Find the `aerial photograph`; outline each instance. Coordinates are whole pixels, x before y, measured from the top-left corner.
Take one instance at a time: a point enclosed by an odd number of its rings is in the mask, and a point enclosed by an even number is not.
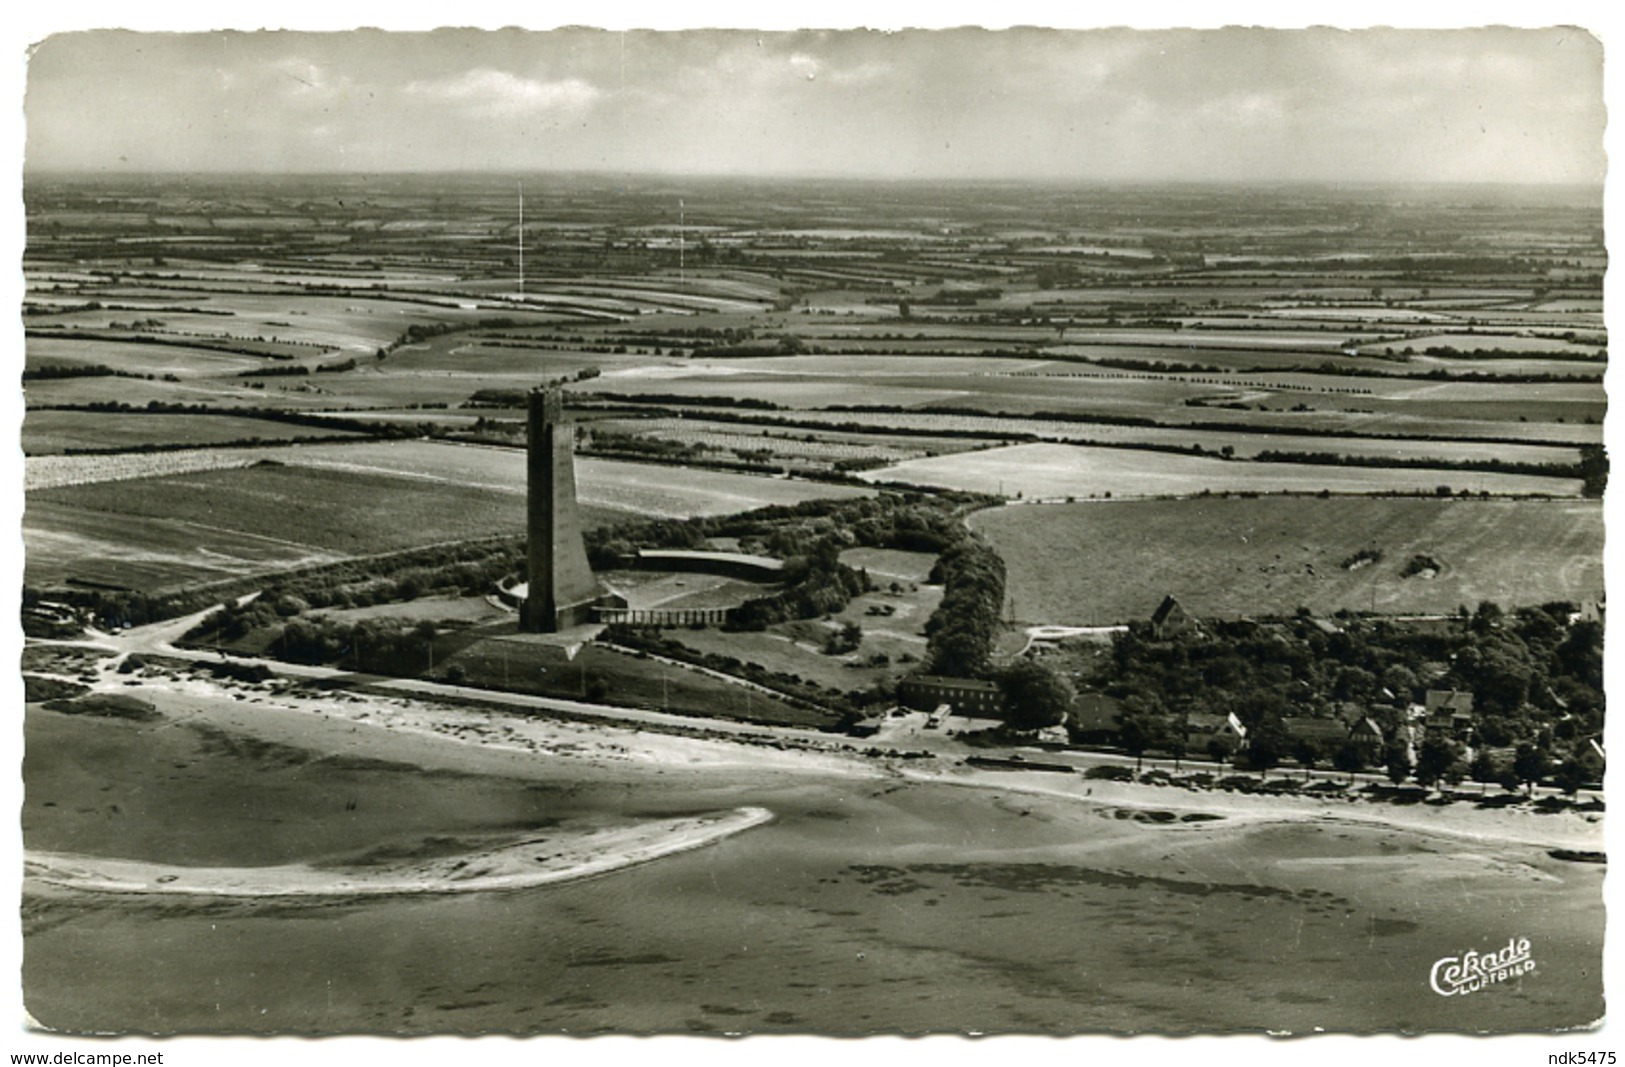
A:
[[[47,1035],[884,1035],[1551,1034],[1594,1044],[1604,1005],[1605,267],[1603,42],[1584,28],[1465,29],[800,29],[76,30],[39,38],[27,54],[20,198],[18,690],[20,1000],[12,1014]]]

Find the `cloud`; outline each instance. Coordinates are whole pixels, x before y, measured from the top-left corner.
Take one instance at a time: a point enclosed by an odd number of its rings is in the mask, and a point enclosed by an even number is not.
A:
[[[51,38],[30,59],[27,111],[30,165],[93,168],[124,157],[152,170],[196,165],[301,169],[446,166],[880,176],[1192,179],[1599,180],[1605,168],[1601,47],[1585,33],[1557,30],[1390,31],[1260,30],[1070,32],[1035,28],[1015,31],[601,31],[597,30],[166,34],[99,31]]]
[[[552,80],[539,80],[489,68],[476,68],[458,76],[430,81],[416,81],[405,86],[403,91],[408,95],[466,108],[477,114],[492,117],[514,117],[586,109],[604,94],[592,84],[575,77]]]

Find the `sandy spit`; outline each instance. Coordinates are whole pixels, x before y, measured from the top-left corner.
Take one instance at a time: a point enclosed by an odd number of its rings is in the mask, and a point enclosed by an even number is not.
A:
[[[345,897],[459,893],[526,888],[585,878],[705,846],[772,820],[772,813],[761,807],[742,807],[731,811],[568,835],[530,836],[434,860],[377,869],[321,869],[301,864],[260,867],[191,867],[33,851],[24,855],[25,881],[75,890],[129,894],[164,894],[236,898]]]

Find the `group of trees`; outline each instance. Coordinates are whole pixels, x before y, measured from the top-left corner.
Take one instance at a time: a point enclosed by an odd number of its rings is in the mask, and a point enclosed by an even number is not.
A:
[[[1480,745],[1468,759],[1466,746],[1446,734],[1437,731],[1426,734],[1413,759],[1406,745],[1391,742],[1383,754],[1383,767],[1389,780],[1397,785],[1409,779],[1424,787],[1453,786],[1468,778],[1480,785],[1481,792],[1493,783],[1508,791],[1532,792],[1533,785],[1550,777],[1559,788],[1573,796],[1588,782],[1600,780],[1601,761],[1574,749],[1560,757],[1554,756],[1547,737],[1518,743],[1509,758]],[[1351,773],[1366,769],[1363,759],[1355,765],[1340,759],[1337,769]]]
[[[384,618],[373,618],[350,622],[317,617],[289,619],[272,639],[270,647],[280,658],[294,662],[314,664],[339,663],[362,670],[394,674],[418,674],[433,667],[433,643],[439,632],[434,622]]]
[[[1601,623],[1572,618],[1575,605],[1554,603],[1507,613],[1488,601],[1473,612],[1463,611],[1451,622],[1414,624],[1347,619],[1342,630],[1328,635],[1304,616],[1274,624],[1210,622],[1204,633],[1156,641],[1140,623],[1118,638],[1099,682],[1108,694],[1121,699],[1134,697],[1167,714],[1177,711],[1223,715],[1233,713],[1250,729],[1266,719],[1288,716],[1328,717],[1345,701],[1365,705],[1383,726],[1398,726],[1402,706],[1421,699],[1427,688],[1469,690],[1474,694],[1479,730],[1490,745],[1507,745],[1547,727],[1565,738],[1600,731],[1602,722]]]
[[[809,553],[785,560],[783,588],[777,592],[748,600],[728,614],[727,628],[739,630],[761,630],[771,625],[795,619],[814,618],[843,610],[851,598],[869,589],[868,577],[839,561],[840,547],[832,538],[821,542]]]
[[[941,554],[930,578],[944,585],[942,602],[926,624],[928,670],[933,673],[958,677],[978,677],[985,672],[999,625],[1004,601],[1006,572],[1003,559],[980,538],[967,532]]]
[[[1582,495],[1588,498],[1603,498],[1607,483],[1609,462],[1603,445],[1581,445],[1580,452],[1579,472],[1582,479]]]
[[[186,635],[189,640],[229,643],[316,607],[352,608],[407,601],[432,593],[477,594],[491,590],[502,578],[524,568],[522,540],[508,537],[496,541],[437,546],[320,566],[281,576],[263,589],[260,596],[241,606],[229,600]]]
[[[352,622],[319,616],[301,617],[288,597],[274,603],[261,599],[240,607],[229,605],[210,616],[207,622],[187,635],[190,640],[206,636],[223,644],[255,634],[264,642],[266,653],[291,662],[310,664],[340,664],[374,672],[411,675],[422,673],[433,665],[433,643],[439,632],[434,622],[389,618],[370,618]]]
[[[1062,724],[1077,695],[1070,679],[1042,662],[1030,659],[1018,659],[996,675],[1006,702],[1006,726],[1016,730],[1035,730]]]
[[[465,320],[428,323],[415,323],[407,327],[395,340],[377,350],[375,355],[378,360],[383,360],[394,351],[407,345],[421,343],[436,337],[458,332],[465,332],[480,329],[501,329],[513,327],[520,324],[515,320],[504,316],[470,321]]]
[[[1601,623],[1578,617],[1573,604],[1554,603],[1507,613],[1489,601],[1447,623],[1353,622],[1340,632],[1326,634],[1306,617],[1273,625],[1210,622],[1206,632],[1159,642],[1139,625],[1118,638],[1097,682],[1121,703],[1120,740],[1135,755],[1154,749],[1180,757],[1189,741],[1191,716],[1235,716],[1247,732],[1242,754],[1254,768],[1266,771],[1291,758],[1307,768],[1326,761],[1346,773],[1381,765],[1395,783],[1412,779],[1426,787],[1471,776],[1476,781],[1526,786],[1555,769],[1574,788],[1597,771],[1587,759],[1584,740],[1601,732],[1604,712]],[[1476,755],[1468,761],[1465,746],[1438,727],[1426,732],[1414,755],[1401,737],[1411,703],[1422,701],[1428,689],[1466,690],[1473,694],[1475,715],[1471,739]],[[1347,718],[1351,707],[1380,726],[1388,745],[1379,753],[1354,740],[1293,736],[1283,720]],[[1228,753],[1236,743],[1216,737],[1206,745],[1215,756]],[[1517,758],[1496,760],[1489,750],[1515,748]]]

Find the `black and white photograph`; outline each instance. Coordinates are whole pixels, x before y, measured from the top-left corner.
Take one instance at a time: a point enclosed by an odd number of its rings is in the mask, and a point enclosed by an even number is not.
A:
[[[12,1017],[42,1051],[96,1036],[1165,1035],[1309,1035],[1565,1035],[1520,1059],[1605,1048],[1605,932],[1605,36],[1582,24],[1109,26],[827,23],[809,6],[785,22],[595,25],[590,12],[508,22],[280,29],[219,14],[178,31],[109,20],[12,42],[19,62],[14,471],[18,994]]]

